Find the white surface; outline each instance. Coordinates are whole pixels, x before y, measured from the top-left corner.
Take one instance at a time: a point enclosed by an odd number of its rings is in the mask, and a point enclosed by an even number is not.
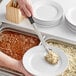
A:
[[[76,37],[75,33],[71,32],[67,27],[66,29],[67,24],[66,26],[65,22],[62,23],[56,27],[48,28],[39,28],[40,31],[44,33],[45,33],[59,37],[67,40],[68,42],[68,40],[73,43],[76,43]],[[66,13],[68,9],[70,9],[72,7],[76,6],[76,0],[53,0],[61,4],[64,10],[64,13]],[[5,10],[6,12],[5,7],[9,0],[3,0],[5,1],[1,4],[0,5],[0,21],[8,22],[5,18]],[[31,25],[28,20],[25,20],[21,23],[17,25],[24,28],[25,28],[33,29]],[[36,0],[32,0],[32,3],[36,2]],[[31,28],[29,28],[29,27],[30,27]]]
[[[34,3],[33,3],[32,7],[33,6],[34,15],[34,19],[36,23],[41,24],[40,26],[42,27],[51,27],[57,25],[60,21],[63,16],[63,9],[57,2],[51,1],[38,1]],[[43,26],[41,26],[41,25],[42,25]]]
[[[47,62],[46,62],[44,57],[46,53],[46,51],[43,46],[38,46],[34,47],[30,49],[24,54],[23,59],[23,64],[26,70],[33,74],[33,75],[38,76],[48,76],[46,75],[51,76],[49,75],[53,76],[58,75],[64,72],[66,69],[68,65],[68,59],[64,52],[60,49],[58,48],[52,47],[52,49],[57,55],[58,53],[59,59],[59,60],[57,64],[55,65],[50,64]]]

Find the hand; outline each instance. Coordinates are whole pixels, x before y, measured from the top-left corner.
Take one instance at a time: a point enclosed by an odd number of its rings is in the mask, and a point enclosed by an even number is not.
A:
[[[28,1],[29,0],[17,0],[18,3],[21,11],[22,15],[26,17],[29,17],[33,15],[32,7]]]
[[[22,63],[22,61],[18,61],[8,56],[1,52],[0,53],[0,66],[3,66],[11,69],[16,70],[22,73],[26,76],[33,76],[33,75],[26,71],[23,66]],[[0,74],[0,76],[1,76],[1,75]]]

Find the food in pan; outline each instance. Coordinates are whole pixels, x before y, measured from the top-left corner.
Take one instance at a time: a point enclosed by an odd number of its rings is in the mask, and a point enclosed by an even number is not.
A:
[[[59,63],[58,62],[59,58],[57,54],[56,54],[51,50],[49,50],[49,51],[45,57],[45,59],[48,63],[53,64]]]
[[[11,31],[7,30],[9,31],[4,31],[1,33],[0,34],[0,50],[6,54],[12,57],[13,58],[18,59],[16,60],[21,60],[24,53],[29,49],[39,44],[39,42],[40,42],[38,38],[30,35],[25,35],[17,32]]]
[[[47,42],[49,45],[52,45],[57,47],[61,49],[65,52],[68,57],[69,61],[69,63],[68,67],[63,74],[57,76],[76,76],[76,45],[69,44],[64,42],[52,39],[48,39]]]

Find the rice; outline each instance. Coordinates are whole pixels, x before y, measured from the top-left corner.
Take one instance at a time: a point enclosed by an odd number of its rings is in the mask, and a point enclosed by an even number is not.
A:
[[[45,55],[45,59],[48,63],[53,64],[53,65],[58,63],[59,58],[58,55],[51,50],[49,50],[49,52]]]
[[[76,76],[76,45],[72,45],[64,42],[55,40],[54,39],[50,39],[46,41],[48,42],[47,43],[50,45],[56,46],[57,47],[61,49],[65,52],[68,57],[69,61],[69,63],[68,67],[62,75],[58,75],[61,76]]]

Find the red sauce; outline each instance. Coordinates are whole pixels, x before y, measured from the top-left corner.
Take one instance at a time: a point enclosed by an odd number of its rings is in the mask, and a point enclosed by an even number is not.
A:
[[[16,60],[21,60],[22,58],[24,53],[29,49],[39,44],[39,42],[40,42],[38,38],[32,36],[26,35],[21,34],[16,32],[10,31],[5,31],[1,33],[0,38],[0,50],[6,54],[12,57],[13,58],[18,59]]]

